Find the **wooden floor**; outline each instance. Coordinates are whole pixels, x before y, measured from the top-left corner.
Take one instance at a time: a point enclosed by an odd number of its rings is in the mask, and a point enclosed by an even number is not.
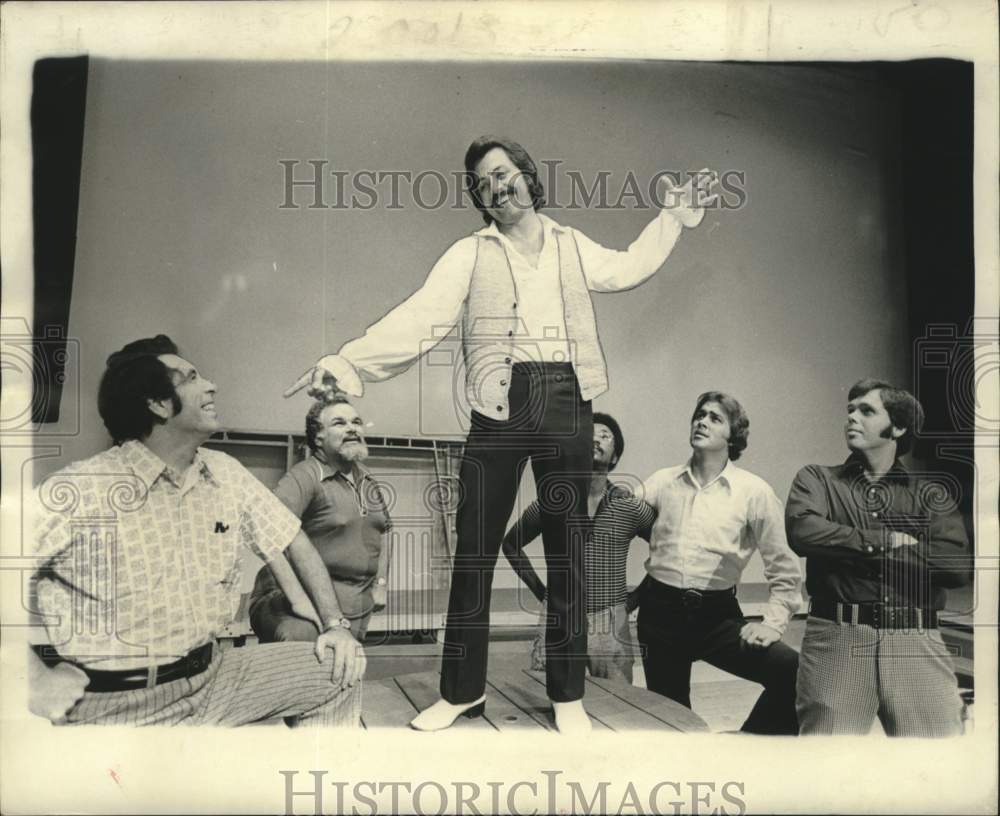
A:
[[[658,730],[678,732],[708,732],[709,726],[690,710],[661,696],[635,686],[588,677],[585,693],[585,705],[595,730]],[[520,668],[511,661],[496,661],[502,665],[491,666],[487,681],[485,714],[478,718],[459,717],[452,728],[507,732],[554,730],[551,714],[551,705],[546,694],[543,673]],[[439,674],[435,670],[400,675],[363,684],[362,722],[365,728],[405,728],[416,714],[439,699]]]

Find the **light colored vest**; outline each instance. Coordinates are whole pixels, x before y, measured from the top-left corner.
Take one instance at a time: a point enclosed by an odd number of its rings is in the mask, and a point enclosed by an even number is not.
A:
[[[525,337],[522,323],[517,314],[518,297],[511,267],[504,248],[497,240],[477,235],[477,255],[462,318],[462,336],[467,400],[471,408],[492,419],[505,420],[509,418],[508,396],[514,359],[511,353],[515,345],[528,348],[545,346],[545,339]],[[556,229],[563,311],[571,360],[583,399],[592,400],[607,390],[608,383],[605,360],[598,336],[594,312],[575,239],[571,234]],[[531,358],[547,359],[536,353]]]

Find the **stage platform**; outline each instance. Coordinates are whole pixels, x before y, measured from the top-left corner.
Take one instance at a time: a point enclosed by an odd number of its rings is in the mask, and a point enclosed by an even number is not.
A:
[[[554,730],[550,703],[545,693],[544,674],[523,668],[523,656],[514,659],[494,661],[500,665],[491,665],[487,680],[485,714],[477,718],[458,717],[452,729],[509,732]],[[689,709],[643,688],[588,676],[585,693],[585,705],[595,730],[655,730],[673,732],[709,732],[709,726]],[[365,683],[363,693],[362,722],[366,729],[406,727],[416,714],[439,699],[439,674],[435,670],[400,675]]]

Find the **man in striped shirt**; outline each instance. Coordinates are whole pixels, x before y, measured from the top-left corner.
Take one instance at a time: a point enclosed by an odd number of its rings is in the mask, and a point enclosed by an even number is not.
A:
[[[629,545],[637,535],[648,540],[655,514],[650,505],[634,496],[626,489],[608,482],[608,474],[617,465],[624,448],[624,439],[618,423],[608,414],[594,412],[593,463],[588,499],[588,523],[576,533],[584,535],[586,609],[588,625],[588,669],[592,676],[632,682],[635,650],[629,630],[627,609],[626,566]],[[526,510],[503,539],[502,546],[505,555],[517,574],[538,600],[544,602],[546,589],[523,550],[524,546],[541,534],[541,513],[537,499]],[[533,642],[532,669],[544,669],[544,626],[545,614],[543,610],[541,629]]]

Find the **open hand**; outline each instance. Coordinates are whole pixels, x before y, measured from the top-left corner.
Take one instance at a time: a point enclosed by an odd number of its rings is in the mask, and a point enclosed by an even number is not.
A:
[[[711,189],[718,182],[718,174],[706,168],[704,168],[691,176],[686,183],[677,186],[667,174],[659,178],[660,190],[660,200],[664,209],[670,212],[686,227],[692,228],[699,225],[705,215],[705,207],[714,202],[718,196]]]
[[[304,388],[308,387],[307,394],[315,399],[328,398],[341,391],[356,397],[363,396],[363,385],[353,365],[341,356],[333,354],[320,358],[314,366],[302,374],[297,381],[282,394],[286,399]]]

